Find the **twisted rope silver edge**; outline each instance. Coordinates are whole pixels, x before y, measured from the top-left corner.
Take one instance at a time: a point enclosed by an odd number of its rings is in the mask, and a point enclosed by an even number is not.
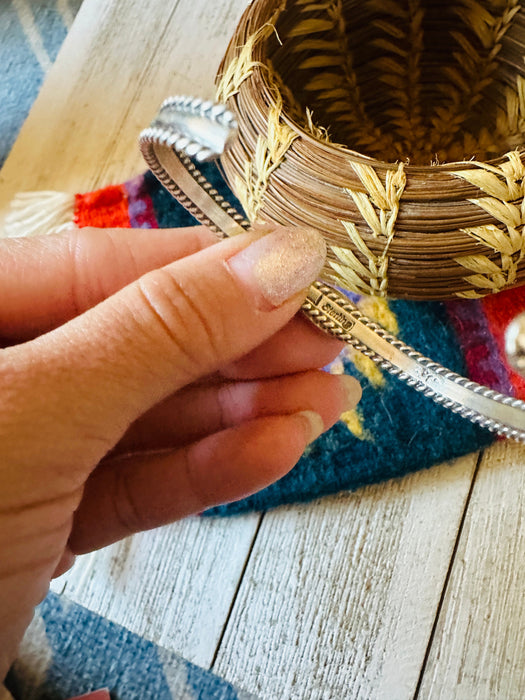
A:
[[[225,200],[190,160],[190,155],[202,161],[209,157],[210,151],[197,142],[191,141],[177,133],[155,125],[164,111],[174,108],[185,113],[209,119],[230,128],[236,128],[236,122],[233,114],[222,105],[189,96],[177,95],[164,100],[157,116],[150,127],[144,130],[140,136],[140,147],[147,164],[162,184],[201,224],[205,225],[219,235],[224,235],[211,219],[187,197],[165,170],[160,166],[152,148],[153,144],[159,144],[177,151],[177,155],[186,169],[196,181],[220,207],[242,227],[247,230],[251,224],[229,202]],[[215,158],[219,154],[212,154]]]
[[[210,119],[227,127],[235,128],[236,122],[233,113],[227,109],[225,105],[202,99],[189,96],[178,95],[166,98],[159,109],[159,116],[165,109],[174,108],[180,111]]]
[[[167,99],[163,102],[157,115],[148,129],[142,132],[141,137],[163,144],[202,162],[218,158],[220,154],[205,146],[198,141],[190,138],[178,131],[170,122],[169,116],[172,110],[190,116],[196,116],[216,123],[229,129],[234,129],[237,125],[233,114],[223,105],[186,96],[175,96]]]
[[[370,359],[380,367],[432,400],[457,414],[490,431],[525,444],[525,432],[508,426],[452,400],[430,388],[420,381],[413,378],[374,351],[340,327],[308,300],[303,305],[302,310],[318,327],[351,345]],[[344,310],[357,321],[368,327],[371,331],[402,352],[408,357],[433,373],[440,375],[470,391],[502,404],[525,412],[525,401],[502,394],[459,375],[426,357],[391,334],[360,312],[352,302],[333,289],[320,282],[315,282],[313,287]]]
[[[151,133],[152,129],[148,129],[141,133],[140,144],[143,156],[148,166],[165,188],[202,224],[221,236],[225,235],[206,214],[178,187],[176,183],[159,164],[152,146],[156,142],[169,147],[171,146],[161,133],[160,138]],[[184,166],[196,181],[219,206],[243,228],[247,230],[250,226],[249,222],[223,197],[218,192],[196,167],[187,155],[179,152],[178,156]]]
[[[181,162],[194,179],[223,210],[245,229],[250,228],[250,223],[220,195],[194,165],[187,154],[205,161],[210,151],[197,142],[191,142],[175,132],[155,126],[155,120],[150,127],[142,132],[139,143],[147,164],[159,180],[198,221],[220,235],[225,235],[206,214],[178,187],[176,183],[159,164],[152,147],[156,143],[175,150]],[[450,399],[407,374],[339,326],[307,300],[302,307],[303,312],[316,326],[351,345],[380,367],[432,400],[464,418],[490,431],[525,444],[525,432],[508,426]],[[525,412],[525,402],[497,392],[459,375],[426,357],[391,334],[360,312],[354,304],[336,290],[318,281],[312,286],[342,308],[355,319],[408,357],[433,373],[440,375],[474,393]],[[160,108],[159,115],[166,109],[173,108],[210,119],[224,125],[235,126],[235,120],[224,106],[187,96],[173,96],[164,101]]]

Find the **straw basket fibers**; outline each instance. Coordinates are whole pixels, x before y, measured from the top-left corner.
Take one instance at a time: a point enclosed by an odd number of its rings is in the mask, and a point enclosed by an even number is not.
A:
[[[240,131],[221,161],[227,177],[250,219],[313,226],[324,232],[330,251],[323,278],[358,293],[415,299],[476,298],[525,282],[524,205],[525,53],[525,11],[517,0],[256,0],[245,10],[218,72],[218,96],[235,114]]]

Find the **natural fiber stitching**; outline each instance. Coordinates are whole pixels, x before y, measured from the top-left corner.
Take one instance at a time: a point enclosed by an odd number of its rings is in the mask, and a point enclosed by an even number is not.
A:
[[[496,58],[501,49],[501,40],[511,25],[513,17],[522,8],[518,0],[507,0],[504,8],[499,17],[493,15],[476,0],[461,0],[461,4],[455,11],[469,29],[473,31],[482,45],[483,52],[478,51],[464,33],[457,31],[450,31],[462,51],[453,53],[458,65],[445,66],[443,70],[447,79],[443,89],[451,102],[449,107],[436,107],[435,116],[432,120],[433,128],[430,135],[431,149],[441,151],[449,146],[462,124],[469,118],[472,109],[482,98],[483,92],[493,80],[493,75],[497,67]],[[452,154],[447,154],[449,160]]]
[[[515,147],[519,145],[523,142],[523,135],[525,131],[525,78],[518,75],[516,78],[516,89],[507,86],[505,90],[506,110],[499,109],[496,121],[496,135],[497,142],[504,141],[508,147]]]
[[[330,141],[327,129],[316,125],[313,120],[312,110],[306,108],[303,114],[303,109],[288,86],[284,84],[280,75],[274,68],[270,58],[264,63],[252,59],[254,49],[257,44],[270,36],[275,29],[275,23],[283,8],[278,8],[272,19],[248,39],[238,55],[234,57],[223,74],[218,83],[216,91],[216,100],[225,102],[239,92],[241,86],[246,79],[252,75],[255,67],[265,70],[268,80],[277,100],[283,97],[288,111],[306,131],[315,137],[326,142]]]
[[[358,232],[356,226],[352,222],[341,221],[351,241],[366,259],[368,264],[368,269],[350,249],[337,246],[331,246],[331,250],[339,261],[339,263],[329,260],[329,264],[336,274],[331,276],[328,272],[327,277],[337,284],[342,285],[350,290],[370,295],[378,294],[378,282],[373,287],[373,281],[379,277],[376,257],[364,242]]]
[[[340,247],[332,247],[332,251],[341,264],[330,262],[332,269],[338,273],[352,289],[376,296],[387,296],[388,279],[389,249],[395,234],[395,225],[399,211],[400,202],[406,183],[403,163],[399,164],[396,171],[388,170],[384,186],[374,169],[364,164],[352,163],[352,166],[365,188],[365,193],[347,187],[346,191],[351,196],[375,238],[385,239],[383,250],[379,256],[373,253],[360,235],[354,222],[341,221],[350,239],[357,249],[367,260],[368,268],[350,251]]]
[[[298,137],[298,134],[280,120],[283,105],[282,98],[279,94],[274,105],[270,108],[268,116],[268,129],[266,138],[261,135],[258,137],[254,160],[245,160],[243,178],[236,177],[236,193],[250,221],[255,221],[263,204],[264,196],[271,176],[284,160],[287,152],[293,141]]]
[[[300,38],[292,50],[295,52],[315,49],[316,53],[299,64],[299,70],[316,69],[316,74],[306,84],[304,90],[314,93],[315,100],[325,104],[325,112],[332,116],[332,121],[345,124],[348,131],[346,139],[354,147],[368,148],[372,147],[395,160],[399,154],[395,150],[392,135],[384,133],[376,127],[366,112],[357,81],[357,76],[353,66],[343,11],[342,0],[330,0],[323,2],[313,3],[308,0],[297,0],[296,4],[303,16],[288,34],[288,38]],[[327,16],[304,18],[304,14],[311,13],[317,15],[322,10]],[[320,34],[327,34],[326,38],[309,38]]]
[[[221,77],[217,85],[216,96],[217,101],[227,102],[229,98],[237,94],[242,84],[253,72],[254,68],[258,66],[265,67],[261,62],[253,60],[253,52],[256,45],[270,36],[275,30],[275,25],[279,16],[286,6],[286,0],[283,0],[276,9],[270,20],[249,37],[245,44],[231,61]]]
[[[394,106],[384,111],[391,119],[390,123],[399,136],[399,140],[403,147],[398,148],[400,156],[412,152],[416,146],[419,150],[427,141],[426,130],[422,123],[421,102],[421,75],[420,64],[423,45],[423,25],[424,11],[419,0],[409,0],[406,7],[401,3],[378,0],[377,7],[383,14],[392,15],[391,20],[384,17],[374,22],[374,26],[385,35],[374,40],[373,45],[385,54],[371,62],[379,72],[379,80],[386,85],[390,99]]]
[[[323,127],[319,126],[314,122],[312,110],[307,107],[304,110],[289,87],[284,82],[281,76],[275,69],[271,60],[269,58],[266,65],[268,85],[277,102],[282,96],[283,106],[288,116],[295,120],[300,127],[305,131],[321,141],[330,142],[328,130]]]
[[[460,292],[469,296],[485,294],[524,278],[525,264],[521,259],[522,216],[514,216],[523,198],[515,194],[521,187],[521,179],[510,171],[512,154],[497,172],[475,164],[467,166],[472,182],[467,184],[449,171],[455,167],[414,169],[412,198],[403,215],[403,237],[393,242],[381,231],[380,211],[386,212],[372,181],[367,190],[354,174],[342,175],[352,162],[366,162],[379,172],[383,165],[340,148],[322,149],[306,137],[288,153],[289,163],[269,185],[264,170],[272,171],[265,137],[256,142],[277,90],[283,97],[282,123],[300,124],[310,121],[308,134],[316,129],[307,105],[330,126],[327,116],[328,102],[342,101],[345,94],[337,87],[322,106],[304,87],[317,72],[320,82],[329,74],[343,75],[341,53],[337,45],[335,22],[330,26],[328,8],[343,8],[354,60],[355,84],[367,109],[379,128],[390,129],[396,116],[385,112],[406,104],[393,105],[393,96],[403,88],[395,79],[406,80],[406,48],[403,37],[408,36],[407,8],[416,13],[418,1],[367,0],[362,7],[349,2],[296,0],[288,3],[290,12],[279,20],[277,29],[284,42],[279,48],[272,37],[255,49],[251,60],[260,59],[266,68],[253,68],[260,80],[248,79],[241,87],[242,101],[232,100],[232,107],[244,105],[245,113],[238,114],[240,125],[255,124],[242,133],[230,155],[225,154],[225,167],[231,179],[240,178],[239,188],[251,217],[263,214],[301,220],[300,210],[317,198],[309,187],[317,180],[321,191],[315,217],[325,219],[330,250],[328,267],[339,282],[368,293],[382,293],[388,272],[389,294],[418,298],[440,298]],[[455,51],[450,68],[458,68],[458,80],[465,81],[468,71],[461,71],[459,55],[465,53],[471,71],[474,64],[468,46],[474,47],[481,59],[490,53],[479,37],[486,32],[490,40],[501,38],[501,54],[494,58],[493,84],[481,95],[487,104],[475,104],[465,126],[472,134],[456,135],[444,156],[467,145],[468,156],[477,151],[477,146],[494,144],[498,112],[504,105],[506,88],[515,83],[521,59],[515,57],[525,17],[506,12],[511,0],[461,0],[443,5],[419,1],[427,16],[418,19],[422,33],[428,31],[419,70],[422,127],[430,129],[428,109],[440,100],[439,73],[446,82],[442,67],[447,55]],[[525,90],[519,80],[507,118],[515,129],[525,108]],[[392,83],[385,91],[376,88],[382,72],[370,63],[379,54],[391,61]],[[260,17],[254,8],[238,32],[243,44],[247,35],[266,20],[273,7]],[[455,8],[471,14],[479,4],[490,11],[472,18],[475,29],[468,29]],[[355,195],[345,202],[340,177]],[[308,176],[308,199],[304,202],[303,173]],[[481,143],[476,144],[475,131],[483,123]],[[499,31],[495,27],[494,15],[504,17]],[[277,70],[274,89],[269,78],[274,72],[269,57]],[[514,16],[512,31],[502,38],[506,28]],[[491,191],[474,193],[477,183]],[[343,130],[331,122],[338,139]],[[230,58],[238,52],[233,44],[228,53]],[[443,28],[443,44],[435,41]],[[386,171],[381,170],[381,181],[386,184]],[[473,200],[464,199],[466,190]],[[461,44],[465,33],[467,48]],[[445,109],[451,104],[441,99]],[[380,151],[379,159],[389,155]],[[330,207],[337,218],[331,219]]]
[[[234,57],[227,67],[217,86],[216,97],[217,101],[227,102],[229,98],[237,94],[243,82],[253,73],[253,69],[257,66],[263,66],[260,62],[252,60],[253,49],[256,42],[266,36],[266,27],[263,28],[250,37],[238,55]]]
[[[314,123],[313,118],[313,112],[307,107],[305,111],[306,113],[306,120],[303,124],[303,128],[312,135],[316,138],[327,143],[331,143],[331,141],[328,129]]]
[[[493,224],[477,227],[460,229],[465,233],[471,236],[500,256],[500,266],[487,256],[483,255],[462,256],[454,259],[459,264],[476,274],[463,278],[476,289],[458,295],[470,297],[482,295],[478,290],[497,292],[515,283],[519,264],[525,255],[525,240],[523,234],[523,226],[525,222],[525,167],[518,153],[512,152],[507,154],[508,161],[499,167],[483,163],[475,163],[476,169],[459,171],[454,173],[477,187],[490,196],[468,200],[488,213],[506,228],[502,229]]]

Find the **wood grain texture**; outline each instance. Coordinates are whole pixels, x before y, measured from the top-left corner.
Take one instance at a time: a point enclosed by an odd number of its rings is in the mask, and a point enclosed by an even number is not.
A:
[[[413,698],[475,464],[475,458],[469,457],[455,463],[419,473],[405,479],[301,507],[281,509],[265,516],[214,668],[216,672],[258,694],[262,699],[336,698],[398,700]]]
[[[128,0],[87,0],[83,5],[35,104],[0,174],[0,226],[13,195],[20,191],[48,189],[70,192],[81,192],[112,182],[119,182],[145,169],[137,144],[139,132],[149,124],[162,100],[173,93],[198,92],[204,97],[212,96],[216,69],[239,17],[247,4],[247,0],[223,0],[212,3],[193,2],[188,0],[135,2]]]
[[[485,700],[492,697],[501,700],[520,700],[525,697],[525,456],[523,448],[511,443],[502,442],[486,452],[475,482],[428,660],[419,697],[426,700]]]
[[[204,667],[210,666],[253,540],[260,516],[255,514],[223,521],[205,518],[190,518],[167,527],[134,536],[96,553],[80,557],[71,571],[55,581],[52,587],[55,592],[63,593],[73,600],[100,614]]]

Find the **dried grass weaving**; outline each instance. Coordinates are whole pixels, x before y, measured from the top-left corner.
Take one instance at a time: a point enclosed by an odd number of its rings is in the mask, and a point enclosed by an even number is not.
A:
[[[330,249],[324,279],[361,294],[416,299],[478,298],[525,282],[524,205],[525,45],[525,14],[518,0],[256,0],[245,10],[218,73],[218,96],[235,113],[240,131],[221,161],[227,177],[250,219],[313,226],[324,232]]]

